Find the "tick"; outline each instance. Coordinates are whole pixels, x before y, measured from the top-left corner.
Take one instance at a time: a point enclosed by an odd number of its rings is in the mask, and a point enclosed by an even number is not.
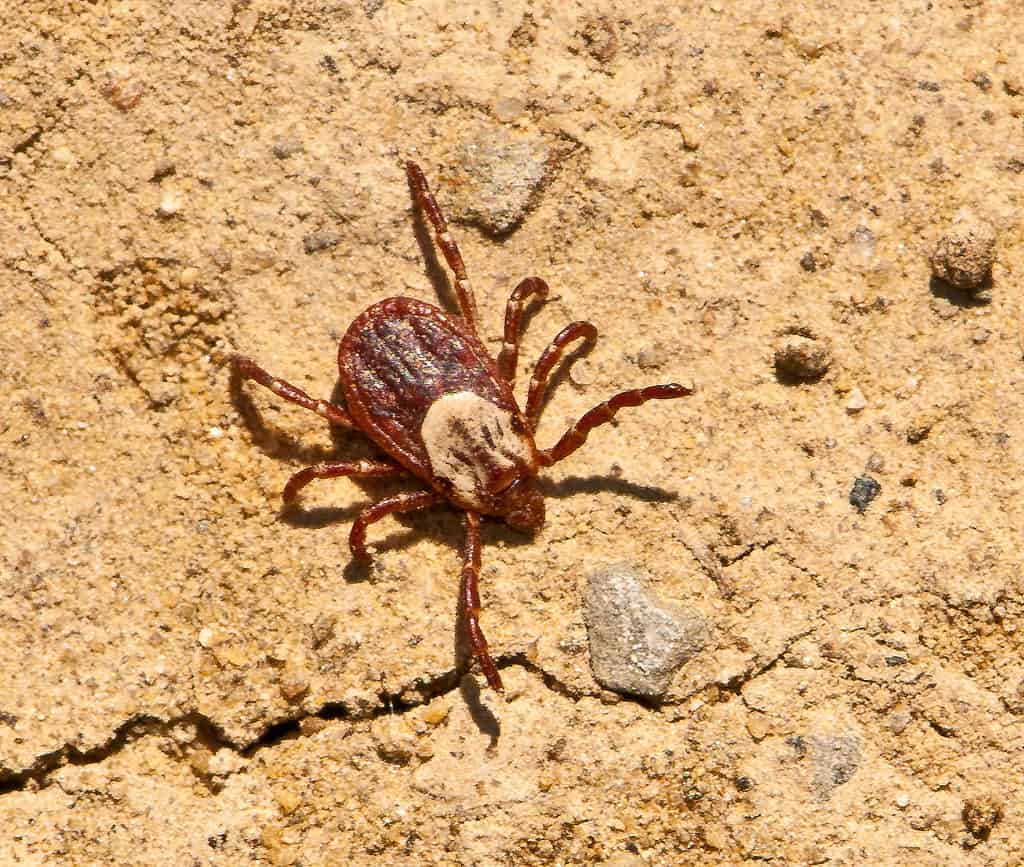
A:
[[[283,501],[289,505],[312,480],[342,477],[405,477],[422,484],[419,490],[385,498],[365,508],[350,527],[349,543],[353,557],[364,564],[370,560],[365,541],[368,527],[386,516],[447,504],[460,512],[465,531],[459,596],[468,643],[490,687],[502,694],[503,686],[480,625],[479,575],[481,562],[481,516],[497,518],[520,532],[536,531],[545,519],[545,502],[535,483],[540,470],[564,459],[581,447],[593,429],[610,421],[619,410],[655,399],[670,399],[692,394],[692,389],[675,383],[623,391],[588,411],[549,448],[538,448],[534,438],[550,373],[568,347],[579,340],[588,349],[598,334],[593,324],[582,320],[568,324],[542,353],[528,387],[525,409],[521,409],[513,393],[524,305],[547,297],[548,285],[538,277],[526,277],[511,293],[505,314],[503,347],[495,360],[479,336],[475,300],[457,244],[419,166],[409,161],[405,168],[416,203],[432,227],[436,243],[453,273],[459,315],[452,315],[431,304],[405,297],[388,298],[371,306],[352,322],[339,345],[338,362],[344,405],[314,398],[239,354],[224,357],[243,379],[250,379],[337,426],[362,432],[385,456],[376,460],[316,464],[296,472],[284,486]]]

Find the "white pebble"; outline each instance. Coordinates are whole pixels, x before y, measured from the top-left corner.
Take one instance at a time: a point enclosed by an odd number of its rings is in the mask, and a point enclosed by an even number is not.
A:
[[[164,190],[157,210],[160,215],[166,217],[172,216],[180,210],[181,206],[181,202],[176,193],[170,190]]]
[[[863,393],[859,388],[855,387],[851,392],[846,405],[846,411],[851,414],[859,413],[867,407],[867,401]]]

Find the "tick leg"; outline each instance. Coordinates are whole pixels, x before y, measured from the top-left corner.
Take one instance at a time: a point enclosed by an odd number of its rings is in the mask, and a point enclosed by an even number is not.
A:
[[[283,490],[282,497],[285,504],[293,502],[301,490],[313,480],[343,477],[386,477],[406,474],[404,468],[392,463],[377,461],[360,460],[352,462],[322,463],[302,469],[291,477]]]
[[[551,371],[563,355],[567,346],[577,340],[582,339],[586,348],[593,345],[597,337],[597,331],[594,325],[585,321],[576,321],[568,325],[559,333],[545,350],[537,364],[529,385],[526,409],[526,416],[532,430],[536,430],[541,412],[543,398]]]
[[[370,562],[371,558],[365,546],[367,527],[386,516],[392,514],[409,512],[423,509],[446,502],[444,497],[432,491],[420,491],[401,494],[386,498],[369,506],[361,512],[352,525],[349,538],[350,548],[355,559],[365,564]]]
[[[427,181],[421,169],[416,163],[409,161],[406,165],[407,176],[418,206],[432,226],[435,234],[435,241],[452,271],[455,279],[455,288],[461,315],[473,333],[476,334],[477,311],[474,295],[467,276],[465,266],[457,244],[449,230],[445,219],[430,189]]]
[[[218,363],[230,363],[241,378],[253,380],[283,398],[316,413],[334,425],[354,429],[358,428],[347,411],[342,407],[327,401],[313,399],[301,389],[271,375],[246,356],[235,354],[222,355],[216,354],[213,359]]]
[[[593,408],[583,415],[575,425],[567,431],[553,447],[539,453],[541,465],[549,466],[563,459],[582,446],[591,430],[610,421],[621,408],[639,406],[651,399],[671,399],[693,394],[693,389],[677,384],[664,384],[622,392]]]
[[[479,623],[479,615],[481,607],[478,589],[478,583],[481,561],[480,516],[473,512],[463,512],[463,523],[466,530],[460,586],[460,600],[463,608],[467,637],[473,653],[478,661],[489,686],[500,694],[504,694],[504,688],[496,667],[489,654],[487,643]]]
[[[521,336],[521,323],[524,304],[531,295],[543,300],[548,296],[549,288],[543,278],[529,277],[519,283],[510,295],[505,312],[504,341],[502,349],[498,357],[498,366],[500,374],[510,385],[514,384]]]

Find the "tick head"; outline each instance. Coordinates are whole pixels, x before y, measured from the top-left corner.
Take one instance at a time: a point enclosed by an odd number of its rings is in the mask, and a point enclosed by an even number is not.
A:
[[[531,532],[540,528],[545,518],[545,505],[543,497],[536,487],[534,477],[524,477],[520,476],[499,495],[501,499],[501,514],[507,524],[515,530],[523,532]]]

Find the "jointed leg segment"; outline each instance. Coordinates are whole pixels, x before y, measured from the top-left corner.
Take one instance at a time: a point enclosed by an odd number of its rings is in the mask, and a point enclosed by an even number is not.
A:
[[[344,408],[328,401],[313,399],[301,389],[283,380],[276,378],[260,367],[250,358],[236,354],[215,356],[215,360],[221,363],[230,363],[243,379],[250,379],[267,388],[283,398],[316,413],[334,425],[356,429],[356,425]]]
[[[430,189],[427,181],[421,169],[416,163],[409,161],[406,165],[407,176],[418,206],[431,224],[435,234],[435,242],[442,252],[455,277],[455,289],[461,314],[470,330],[476,335],[477,310],[473,292],[468,279],[464,263],[456,242],[448,229],[446,221]]]
[[[463,523],[466,531],[460,587],[460,596],[469,644],[490,687],[500,694],[504,694],[504,688],[499,674],[489,653],[487,643],[479,623],[479,615],[481,608],[478,587],[481,559],[480,516],[473,512],[463,512]]]
[[[694,393],[691,388],[676,384],[665,384],[622,392],[586,412],[573,427],[567,431],[553,447],[539,452],[542,465],[548,466],[565,458],[584,444],[591,430],[610,421],[621,408],[638,406],[652,399],[671,399],[688,395]]]
[[[386,516],[392,514],[409,512],[423,509],[446,502],[443,496],[432,491],[419,491],[411,493],[405,493],[386,498],[367,507],[354,521],[350,531],[349,542],[351,551],[355,559],[365,564],[372,560],[365,545],[367,527]]]
[[[510,385],[514,384],[521,336],[521,322],[524,305],[531,295],[543,300],[548,296],[549,288],[543,278],[529,277],[520,282],[510,295],[506,308],[503,346],[498,358],[499,373]]]
[[[291,477],[283,490],[282,497],[285,504],[293,502],[301,490],[313,480],[343,477],[385,477],[402,475],[406,473],[405,469],[395,464],[379,461],[360,460],[352,462],[322,463],[302,469]]]
[[[530,382],[525,413],[532,430],[536,430],[541,411],[544,394],[552,370],[564,354],[566,347],[574,341],[582,339],[587,347],[593,345],[597,337],[597,331],[594,325],[585,321],[576,321],[568,325],[559,333],[545,350],[538,362]]]

